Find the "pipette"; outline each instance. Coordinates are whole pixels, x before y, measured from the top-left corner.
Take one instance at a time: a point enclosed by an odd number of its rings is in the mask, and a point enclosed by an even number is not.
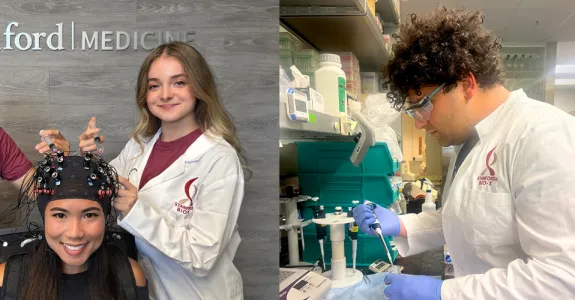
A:
[[[324,248],[324,238],[325,238],[327,234],[327,230],[325,226],[326,225],[316,224],[318,223],[315,224],[316,228],[317,238],[320,246],[320,250],[322,263],[322,267],[325,272],[326,269],[325,261]],[[313,210],[314,218],[318,218],[317,219],[326,217],[323,205],[319,206],[314,206],[310,208]]]
[[[58,150],[53,142],[50,137],[46,136],[42,136],[41,138],[48,146],[51,150],[52,152],[56,153]]]
[[[96,151],[98,155],[102,156],[104,151],[104,147],[102,142],[100,136],[95,136],[94,139],[97,149]],[[94,121],[94,128],[96,127],[96,123]]]
[[[392,258],[390,252],[384,239],[382,234],[380,222],[374,212],[375,219],[375,221],[373,224],[369,225],[379,238],[386,251],[387,256],[392,268],[394,268],[394,266]],[[376,204],[365,199],[364,204],[368,205],[373,211],[376,207]]]
[[[97,150],[98,155],[102,156],[104,151],[104,147],[99,136],[96,136],[94,139],[94,140],[96,144]]]
[[[354,221],[349,224],[349,230],[348,234],[352,242],[352,267],[355,273],[356,268],[357,246],[358,226]],[[353,218],[353,214],[352,207],[348,207],[348,215],[346,216]],[[355,206],[360,202],[357,200],[353,200],[352,202],[355,208]]]

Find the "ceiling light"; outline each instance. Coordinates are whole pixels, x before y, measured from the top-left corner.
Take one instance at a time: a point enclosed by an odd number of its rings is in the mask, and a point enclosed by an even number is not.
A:
[[[575,74],[575,65],[556,65],[555,72],[558,74],[563,74],[568,73]]]
[[[555,85],[575,85],[575,79],[555,79]]]

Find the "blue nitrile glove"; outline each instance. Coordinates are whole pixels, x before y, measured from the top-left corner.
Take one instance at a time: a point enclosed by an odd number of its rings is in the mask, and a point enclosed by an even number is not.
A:
[[[383,236],[398,236],[400,232],[400,223],[397,215],[388,209],[385,208],[378,205],[376,206],[375,211],[365,204],[361,204],[356,206],[353,210],[353,215],[356,223],[361,229],[365,233],[370,235],[375,236],[375,233],[369,226],[375,222],[374,211],[379,220]]]
[[[397,300],[441,300],[441,288],[443,281],[429,276],[422,276],[399,274],[395,274],[389,273],[384,280],[384,281],[387,286],[384,291],[385,296],[390,299]]]

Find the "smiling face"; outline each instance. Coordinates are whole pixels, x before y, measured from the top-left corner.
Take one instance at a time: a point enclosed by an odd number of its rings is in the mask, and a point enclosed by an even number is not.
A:
[[[161,120],[163,127],[167,123],[173,124],[180,123],[195,123],[194,109],[196,104],[196,98],[193,93],[190,80],[186,74],[182,65],[176,58],[166,55],[162,55],[151,64],[148,74],[148,81],[146,101],[148,108],[152,114]]]
[[[105,217],[101,207],[97,202],[91,200],[81,199],[65,199],[50,201],[46,207],[45,216],[45,231],[46,241],[50,248],[62,259],[63,273],[68,274],[74,274],[82,272],[87,269],[87,260],[101,245],[103,241],[105,230]]]

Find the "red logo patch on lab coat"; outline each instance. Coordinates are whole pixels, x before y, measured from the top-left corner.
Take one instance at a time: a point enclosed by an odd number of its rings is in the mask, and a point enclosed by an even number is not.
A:
[[[493,149],[488,152],[485,163],[486,163],[486,168],[477,179],[480,186],[492,185],[493,182],[497,182],[498,178],[493,168],[491,167],[496,163],[497,159],[497,156],[495,152],[494,152],[497,146],[496,145]]]
[[[197,186],[193,185],[192,184],[199,178],[193,178],[186,183],[184,189],[185,187],[185,192],[188,199],[183,199],[174,203],[175,208],[176,206],[176,211],[185,215],[189,214],[189,213],[193,208],[193,199],[196,195],[198,191],[198,190]]]

